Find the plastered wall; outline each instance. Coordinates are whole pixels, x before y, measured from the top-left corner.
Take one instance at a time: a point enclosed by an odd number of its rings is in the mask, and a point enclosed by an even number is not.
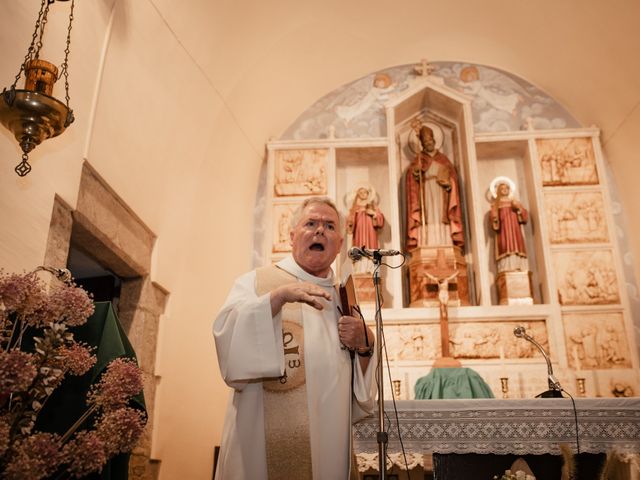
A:
[[[252,245],[252,214],[265,141],[281,134],[312,102],[339,86],[381,68],[427,59],[466,61],[496,66],[524,77],[562,103],[585,126],[594,124],[602,128],[603,150],[612,167],[627,217],[636,272],[640,271],[640,216],[636,215],[640,119],[640,61],[637,55],[640,42],[634,23],[640,16],[640,4],[629,0],[607,4],[593,1],[539,2],[408,0],[394,3],[358,0],[351,2],[240,1],[99,0],[77,3],[70,70],[72,103],[77,121],[60,137],[43,143],[31,156],[34,170],[23,180],[12,173],[21,153],[10,133],[0,129],[0,266],[10,271],[30,270],[43,261],[54,195],[59,194],[71,207],[75,205],[82,163],[86,159],[157,236],[151,278],[171,293],[162,323],[157,372],[161,377],[158,393],[154,453],[161,461],[160,478],[210,479],[214,445],[219,443],[228,391],[218,376],[210,324],[234,278],[250,266]],[[11,84],[29,43],[39,4],[38,0],[4,1],[0,18],[0,87]],[[64,34],[67,1],[53,4],[65,14],[50,16],[49,36]],[[63,54],[60,46],[52,59],[59,64]]]

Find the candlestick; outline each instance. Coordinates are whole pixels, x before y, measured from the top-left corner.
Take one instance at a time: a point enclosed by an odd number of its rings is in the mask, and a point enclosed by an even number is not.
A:
[[[401,394],[401,380],[392,380],[393,387],[394,393],[395,398],[399,399]]]
[[[576,381],[578,394],[581,397],[586,397],[585,379],[586,378],[580,377],[576,377]]]
[[[508,384],[508,377],[500,377],[501,385],[501,390],[503,394],[504,399],[508,398],[508,393],[509,389]]]

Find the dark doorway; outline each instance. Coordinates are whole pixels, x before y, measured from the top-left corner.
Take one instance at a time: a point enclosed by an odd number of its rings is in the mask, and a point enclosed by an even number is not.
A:
[[[122,279],[111,271],[100,264],[89,254],[79,249],[72,244],[70,248],[67,262],[67,266],[75,280],[76,284],[92,294],[93,300],[97,302],[106,301],[112,302],[115,311],[119,314],[119,304]]]

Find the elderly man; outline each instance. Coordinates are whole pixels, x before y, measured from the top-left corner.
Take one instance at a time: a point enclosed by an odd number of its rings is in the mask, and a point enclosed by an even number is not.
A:
[[[292,255],[273,266],[263,267],[242,276],[237,280],[215,322],[213,330],[221,373],[233,391],[226,415],[216,479],[317,479],[349,479],[351,452],[351,423],[372,410],[375,392],[373,368],[368,364],[375,360],[373,332],[359,319],[338,314],[334,277],[331,266],[343,243],[340,215],[330,199],[314,197],[306,200],[293,215],[291,236]],[[352,359],[347,348],[357,353]]]

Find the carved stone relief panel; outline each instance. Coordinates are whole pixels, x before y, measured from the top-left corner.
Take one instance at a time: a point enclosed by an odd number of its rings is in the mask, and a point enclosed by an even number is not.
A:
[[[634,389],[631,383],[624,380],[614,379],[610,379],[609,386],[609,391],[612,397],[631,397],[635,396]]]
[[[450,324],[451,351],[454,358],[483,359],[500,358],[502,354],[505,358],[514,359],[540,357],[541,355],[537,349],[532,343],[514,336],[513,331],[518,326],[524,326],[528,334],[544,347],[549,352],[548,335],[544,320],[539,321],[517,322],[479,322]]]
[[[590,138],[571,138],[569,139],[540,139],[536,141],[544,186],[589,185],[598,184],[598,176],[592,142]]]
[[[619,303],[620,299],[612,252],[608,250],[564,250],[554,252],[553,256],[558,290],[559,302],[563,305],[583,305],[612,304]]]
[[[453,357],[464,359],[497,359],[501,357],[512,359],[542,357],[534,345],[527,341],[513,336],[513,330],[518,326],[524,326],[527,332],[548,351],[549,347],[548,335],[544,319],[524,322],[470,322],[449,324],[450,333],[451,353]],[[385,336],[389,361],[405,361],[410,362],[434,359],[441,354],[439,324],[398,323],[385,325]]]
[[[290,242],[291,220],[294,212],[300,203],[298,202],[290,202],[286,203],[282,203],[274,204],[273,209],[273,221],[272,230],[273,234],[272,245],[272,253],[285,252],[291,252],[291,247]]]
[[[632,368],[631,359],[622,313],[610,312],[606,313],[567,313],[563,315],[563,319],[565,335],[565,343],[568,354],[569,365],[576,370],[591,369]]]
[[[439,324],[425,324],[402,323],[396,324],[385,325],[385,341],[390,362],[391,361],[422,361],[436,358],[440,353]]]
[[[286,196],[309,195],[327,195],[327,182],[329,149],[289,149],[287,150],[279,150],[275,152],[274,194],[279,197]]]
[[[602,195],[598,192],[572,192],[568,193],[556,192],[545,192],[545,207],[551,244],[584,243],[609,242],[608,233]]]

